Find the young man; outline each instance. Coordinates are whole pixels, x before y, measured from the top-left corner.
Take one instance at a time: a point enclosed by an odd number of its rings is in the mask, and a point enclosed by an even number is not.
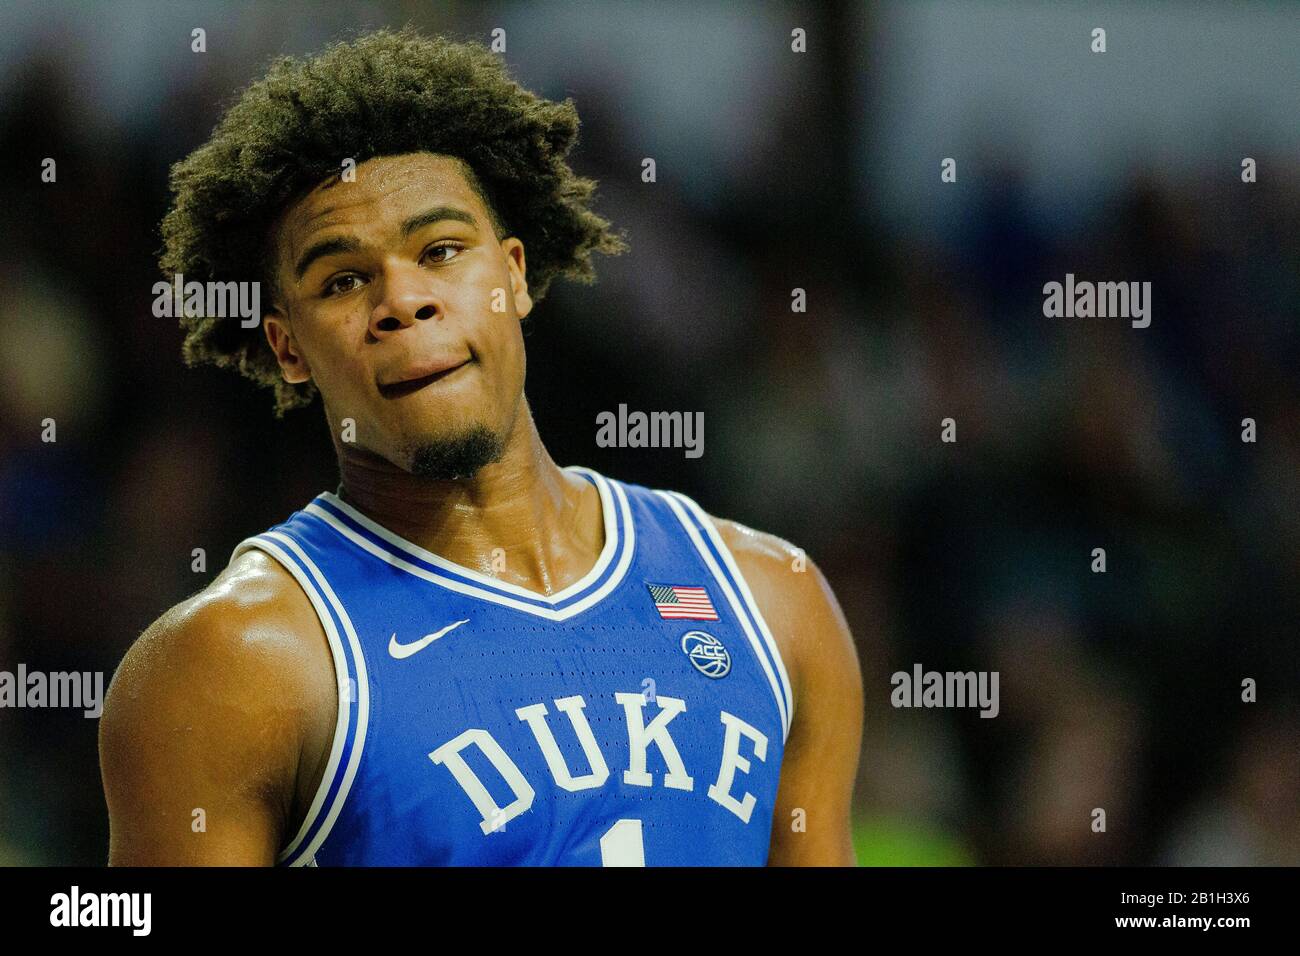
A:
[[[321,395],[339,461],[342,482],[273,529],[242,542],[213,584],[160,617],[128,652],[111,686],[100,726],[113,864],[386,865],[853,865],[848,813],[861,736],[862,690],[853,641],[825,579],[787,542],[707,515],[686,497],[621,483],[581,468],[559,469],[543,448],[523,394],[525,357],[520,325],[556,275],[591,279],[590,253],[619,251],[623,244],[587,206],[593,186],[566,166],[578,125],[572,103],[549,103],[519,88],[484,48],[386,31],[333,47],[311,61],[281,60],[232,107],[209,142],[173,169],[174,204],[164,223],[164,270],[190,281],[259,281],[268,292],[261,328],[244,328],[238,319],[186,316],[186,358],[231,366],[275,390],[279,412]]]

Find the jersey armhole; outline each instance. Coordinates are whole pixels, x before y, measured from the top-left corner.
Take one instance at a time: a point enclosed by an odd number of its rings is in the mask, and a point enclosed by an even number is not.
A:
[[[325,770],[302,823],[293,838],[277,855],[277,866],[314,866],[316,852],[327,837],[343,806],[355,776],[365,738],[369,705],[369,691],[364,660],[352,623],[318,567],[289,535],[275,530],[241,541],[232,552],[231,561],[250,550],[258,550],[268,555],[291,574],[311,603],[325,634],[332,658],[338,695],[335,729]]]
[[[771,686],[780,715],[784,740],[788,739],[794,711],[794,703],[788,674],[779,649],[750,589],[731,552],[712,521],[700,506],[686,495],[671,491],[655,491],[667,503],[676,515],[718,584],[745,632]]]

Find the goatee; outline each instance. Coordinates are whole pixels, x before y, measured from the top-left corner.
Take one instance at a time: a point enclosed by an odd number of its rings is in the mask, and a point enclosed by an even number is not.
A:
[[[416,446],[411,458],[410,472],[414,475],[432,480],[464,480],[474,477],[481,468],[500,459],[505,446],[500,437],[482,424],[476,424],[455,435],[421,443]]]

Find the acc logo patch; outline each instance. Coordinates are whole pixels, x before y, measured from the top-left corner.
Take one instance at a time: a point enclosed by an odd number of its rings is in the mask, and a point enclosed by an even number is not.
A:
[[[705,632],[696,630],[686,633],[681,640],[681,648],[696,669],[709,678],[722,678],[729,672],[732,663],[729,653],[719,639]]]

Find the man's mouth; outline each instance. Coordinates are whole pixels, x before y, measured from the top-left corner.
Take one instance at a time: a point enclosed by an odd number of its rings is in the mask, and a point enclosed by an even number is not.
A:
[[[403,397],[441,380],[453,374],[474,360],[468,357],[450,364],[446,362],[434,363],[425,367],[412,370],[396,381],[378,385],[379,392],[384,398],[393,399]]]

